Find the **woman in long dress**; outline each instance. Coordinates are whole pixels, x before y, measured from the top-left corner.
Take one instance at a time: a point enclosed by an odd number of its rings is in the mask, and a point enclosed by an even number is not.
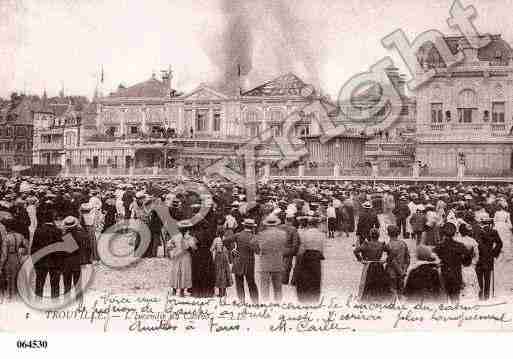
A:
[[[359,262],[364,264],[361,277],[358,297],[360,301],[385,301],[391,299],[390,280],[384,269],[383,262],[383,255],[386,247],[385,243],[378,240],[381,232],[374,228],[370,230],[369,236],[370,240],[362,243],[354,249],[354,254]]]
[[[6,283],[6,297],[12,300],[16,298],[18,294],[17,279],[18,273],[22,265],[25,256],[28,252],[29,244],[29,240],[16,231],[16,221],[11,217],[2,220],[5,230],[3,231],[0,249],[0,269],[3,268],[4,276]]]
[[[503,258],[507,259],[508,261],[512,259],[513,243],[513,238],[511,230],[512,229],[512,225],[510,217],[510,213],[506,211],[506,206],[504,202],[499,203],[499,211],[495,212],[494,219],[494,227],[497,231],[503,244]]]
[[[471,265],[462,268],[462,278],[464,285],[463,289],[460,293],[461,298],[467,300],[477,300],[479,293],[479,287],[476,272],[476,265],[479,259],[479,250],[477,241],[471,237],[472,231],[472,227],[466,223],[461,223],[459,226],[459,236],[456,237],[456,240],[462,243],[471,253]]]
[[[439,261],[434,254],[431,248],[423,244],[419,244],[416,248],[416,260],[413,266],[411,266],[406,279],[404,291],[403,293],[407,301],[414,303],[425,302],[434,303],[443,301],[445,298],[439,266]]]
[[[323,249],[323,241],[326,236],[318,227],[321,221],[319,217],[310,216],[307,220],[306,228],[299,231],[300,241],[300,245],[296,259],[297,259],[293,277],[293,283],[296,287],[298,301],[306,303],[315,303],[319,302],[321,291],[321,281],[322,277],[321,260],[324,260]],[[304,224],[304,219],[302,218],[299,220]]]
[[[188,231],[192,224],[190,221],[184,221],[177,222],[179,233],[172,236],[166,247],[168,251],[168,256],[171,260],[170,285],[173,290],[173,295],[175,295],[178,289],[182,298],[185,294],[185,289],[192,288],[191,251],[196,249],[196,239],[190,235]]]

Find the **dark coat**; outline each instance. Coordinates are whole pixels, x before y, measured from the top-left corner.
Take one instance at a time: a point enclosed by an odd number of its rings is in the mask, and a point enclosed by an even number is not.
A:
[[[371,210],[367,209],[360,214],[358,221],[356,234],[361,237],[366,239],[369,237],[369,233],[372,228],[379,228],[380,226],[378,218],[375,212]]]
[[[196,297],[201,297],[213,295],[215,283],[215,267],[210,249],[215,235],[209,225],[209,221],[205,220],[192,227],[191,234],[197,239],[197,248],[191,252],[192,288],[192,295]]]
[[[62,242],[62,232],[53,224],[41,223],[36,229],[34,235],[30,253],[34,261],[34,256],[39,250],[56,243]],[[34,263],[34,267],[44,269],[61,268],[63,264],[64,254],[63,252],[55,252],[45,255],[47,256],[42,257]]]
[[[425,214],[419,213],[414,213],[410,219],[410,223],[412,227],[413,232],[420,232],[424,231],[427,220]]]
[[[442,299],[443,293],[440,277],[436,264],[425,263],[411,270],[406,281],[404,293],[408,301],[414,302],[429,301],[437,301]]]
[[[397,217],[401,219],[406,219],[411,214],[410,210],[406,201],[400,201],[397,207],[393,209],[393,214]]]
[[[87,233],[81,228],[77,228],[70,231],[70,235],[71,234],[78,247],[79,248],[71,253],[65,253],[63,259],[63,267],[66,269],[75,269],[83,265],[91,263],[91,249],[89,237]]]
[[[255,236],[251,231],[244,230],[225,239],[224,244],[231,251],[237,245],[238,256],[233,258],[233,266],[232,270],[235,275],[245,275],[249,273],[254,273],[255,267],[255,256],[258,246]]]
[[[496,230],[487,231],[480,229],[476,231],[476,240],[478,243],[479,255],[479,259],[476,265],[476,269],[486,271],[493,270],[494,264],[494,259],[498,257],[502,249],[503,244]]]
[[[445,239],[442,243],[435,248],[435,252],[441,260],[441,269],[442,277],[444,280],[445,288],[448,293],[453,293],[459,291],[462,287],[463,283],[462,278],[462,266],[465,264],[470,263],[469,259],[471,253],[462,243],[454,241],[453,239]]]
[[[14,218],[15,222],[15,226],[14,231],[21,234],[28,239],[29,237],[29,227],[31,222],[27,210],[22,206],[14,206],[11,212]]]

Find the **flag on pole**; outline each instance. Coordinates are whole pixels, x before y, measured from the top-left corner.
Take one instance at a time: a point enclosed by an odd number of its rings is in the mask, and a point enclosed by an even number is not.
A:
[[[102,64],[101,73],[101,82],[103,85],[104,81],[104,69]]]

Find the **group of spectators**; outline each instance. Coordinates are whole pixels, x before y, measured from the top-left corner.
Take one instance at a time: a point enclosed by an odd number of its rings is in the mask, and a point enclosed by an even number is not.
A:
[[[151,181],[122,179],[17,178],[0,183],[0,232],[1,236],[0,281],[2,290],[10,299],[17,295],[16,276],[21,266],[28,257],[32,259],[36,275],[35,294],[42,297],[48,276],[51,296],[55,297],[82,286],[81,279],[84,266],[99,264],[101,257],[97,247],[106,234],[124,236],[133,248],[133,253],[144,258],[169,257],[170,286],[176,295],[201,297],[226,296],[228,288],[234,285],[239,301],[246,301],[245,282],[252,302],[269,301],[272,286],[274,302],[282,300],[282,285],[293,285],[299,301],[316,302],[321,298],[323,260],[326,254],[324,248],[326,241],[353,241],[355,257],[365,265],[359,291],[361,300],[424,298],[442,300],[444,296],[455,302],[462,297],[488,299],[494,287],[494,263],[497,258],[511,259],[512,243],[510,206],[513,195],[512,186],[478,185],[474,186],[400,185],[372,184],[363,182],[325,183],[314,182],[303,184],[280,181],[258,184],[256,203],[249,203],[244,188],[215,180],[204,184],[208,190],[208,199],[174,180]],[[78,248],[70,252],[59,250],[41,255],[45,249],[73,239]],[[147,241],[133,230],[133,223],[141,223],[149,228]],[[176,228],[172,227],[160,212],[164,208],[176,223]]]

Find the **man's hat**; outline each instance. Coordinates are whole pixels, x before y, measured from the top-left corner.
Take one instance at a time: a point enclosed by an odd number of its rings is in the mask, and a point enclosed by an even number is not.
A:
[[[266,226],[276,226],[280,224],[281,224],[281,222],[279,218],[274,215],[268,215],[270,216],[266,217],[262,223]]]
[[[63,221],[63,228],[66,229],[71,229],[75,228],[79,226],[79,220],[76,218],[72,216],[67,216]]]
[[[367,208],[368,209],[372,208],[372,204],[368,201],[366,203],[365,201],[362,205],[363,208]]]
[[[189,220],[184,220],[177,222],[177,226],[180,228],[189,228],[193,226],[193,223]]]
[[[242,225],[246,227],[256,227],[256,223],[254,219],[248,218],[247,218],[243,220]]]
[[[86,202],[86,203],[81,204],[80,209],[80,211],[87,212],[91,211],[92,209],[92,207],[90,203]]]

